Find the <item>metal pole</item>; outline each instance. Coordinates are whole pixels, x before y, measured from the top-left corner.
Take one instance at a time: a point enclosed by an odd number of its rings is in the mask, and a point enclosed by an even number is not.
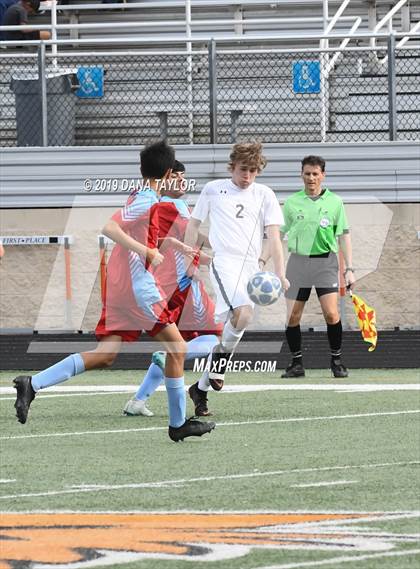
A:
[[[320,119],[320,134],[321,142],[326,142],[326,134],[328,126],[329,89],[328,74],[328,69],[329,57],[328,53],[321,52],[320,57],[320,109],[321,114]],[[328,0],[323,0],[323,9],[324,35],[327,31],[328,27]],[[326,49],[329,47],[329,43],[328,39],[320,40],[320,49]]]
[[[323,0],[323,27],[324,33],[328,26],[328,19],[329,13],[328,0]]]
[[[51,40],[57,40],[57,0],[52,0],[51,11],[51,27],[52,25],[51,34]],[[53,61],[52,63],[54,68],[57,68],[57,43],[52,43],[52,51]]]
[[[188,102],[187,101],[188,108],[188,127],[189,143],[193,144],[194,140],[193,137],[194,133],[193,124],[193,75],[192,52],[192,42],[186,42],[187,58],[186,57],[187,64],[187,94]],[[191,39],[191,0],[186,0],[185,6],[186,16],[186,34],[187,38]]]
[[[397,114],[396,91],[396,80],[395,57],[395,47],[396,39],[393,33],[389,35],[387,43],[388,63],[388,95],[389,117],[389,139],[392,141],[397,140]]]
[[[217,79],[216,42],[213,38],[209,43],[208,48],[209,81],[210,118],[210,144],[217,144]]]
[[[42,146],[44,147],[48,146],[48,131],[47,98],[47,85],[45,63],[45,58],[46,50],[45,45],[42,40],[38,49],[38,74],[39,90],[39,94],[41,101],[41,111],[42,131],[41,135],[42,141]]]
[[[166,141],[168,138],[168,112],[166,111],[162,111],[158,113],[160,125],[160,128],[161,138]]]
[[[104,305],[106,301],[106,251],[105,240],[103,236],[99,236],[100,259],[100,278],[101,298]]]
[[[73,328],[72,317],[72,300],[71,277],[71,270],[70,247],[70,241],[68,237],[64,237],[64,245],[65,267],[66,298],[65,309],[65,321],[66,329],[70,330]]]

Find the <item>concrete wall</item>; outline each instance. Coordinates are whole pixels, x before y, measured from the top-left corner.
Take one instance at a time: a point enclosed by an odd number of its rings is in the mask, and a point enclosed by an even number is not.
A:
[[[379,203],[347,204],[346,209],[351,223],[354,247],[354,265],[357,270],[358,285],[357,292],[376,309],[379,329],[420,327],[420,242],[418,235],[420,228],[420,203],[385,204]],[[100,294],[98,277],[99,255],[97,236],[115,208],[59,208],[55,209],[11,209],[0,212],[1,235],[74,235],[75,241],[71,248],[72,300],[72,328],[88,331],[94,328],[100,312]],[[65,318],[65,280],[63,247],[56,245],[36,246],[5,246],[6,253],[0,265],[0,328],[61,329],[68,327]],[[254,329],[275,329],[284,327],[285,315],[284,300],[271,307],[257,310]],[[316,328],[324,324],[314,291],[304,314],[303,325]],[[356,328],[350,300],[346,299],[346,320],[350,328]]]

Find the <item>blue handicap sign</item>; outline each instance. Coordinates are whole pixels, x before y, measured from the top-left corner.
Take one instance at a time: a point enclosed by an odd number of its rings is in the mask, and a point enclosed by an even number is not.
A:
[[[103,87],[104,71],[102,66],[93,66],[89,67],[85,66],[78,67],[77,76],[80,86],[76,93],[76,95],[81,98],[92,98],[103,97]]]
[[[293,63],[293,92],[303,94],[310,93],[320,93],[320,61],[309,61],[299,61]]]

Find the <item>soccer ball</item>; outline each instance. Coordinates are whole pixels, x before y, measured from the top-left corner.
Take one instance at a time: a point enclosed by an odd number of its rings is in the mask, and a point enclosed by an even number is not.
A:
[[[253,275],[249,280],[247,286],[247,291],[250,298],[255,304],[262,306],[267,306],[272,304],[277,301],[281,294],[282,290],[280,279],[272,272],[264,271],[266,272],[259,272]]]

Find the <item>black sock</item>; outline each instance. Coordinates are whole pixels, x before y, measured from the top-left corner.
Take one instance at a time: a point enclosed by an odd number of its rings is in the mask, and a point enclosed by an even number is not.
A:
[[[329,344],[330,344],[331,356],[332,359],[340,359],[341,355],[342,335],[342,325],[341,320],[334,324],[327,324],[327,332]]]
[[[293,327],[289,326],[287,327],[285,332],[286,338],[290,351],[292,354],[293,359],[292,363],[294,364],[299,363],[297,364],[302,364],[301,339],[301,332],[300,325],[298,325]]]

